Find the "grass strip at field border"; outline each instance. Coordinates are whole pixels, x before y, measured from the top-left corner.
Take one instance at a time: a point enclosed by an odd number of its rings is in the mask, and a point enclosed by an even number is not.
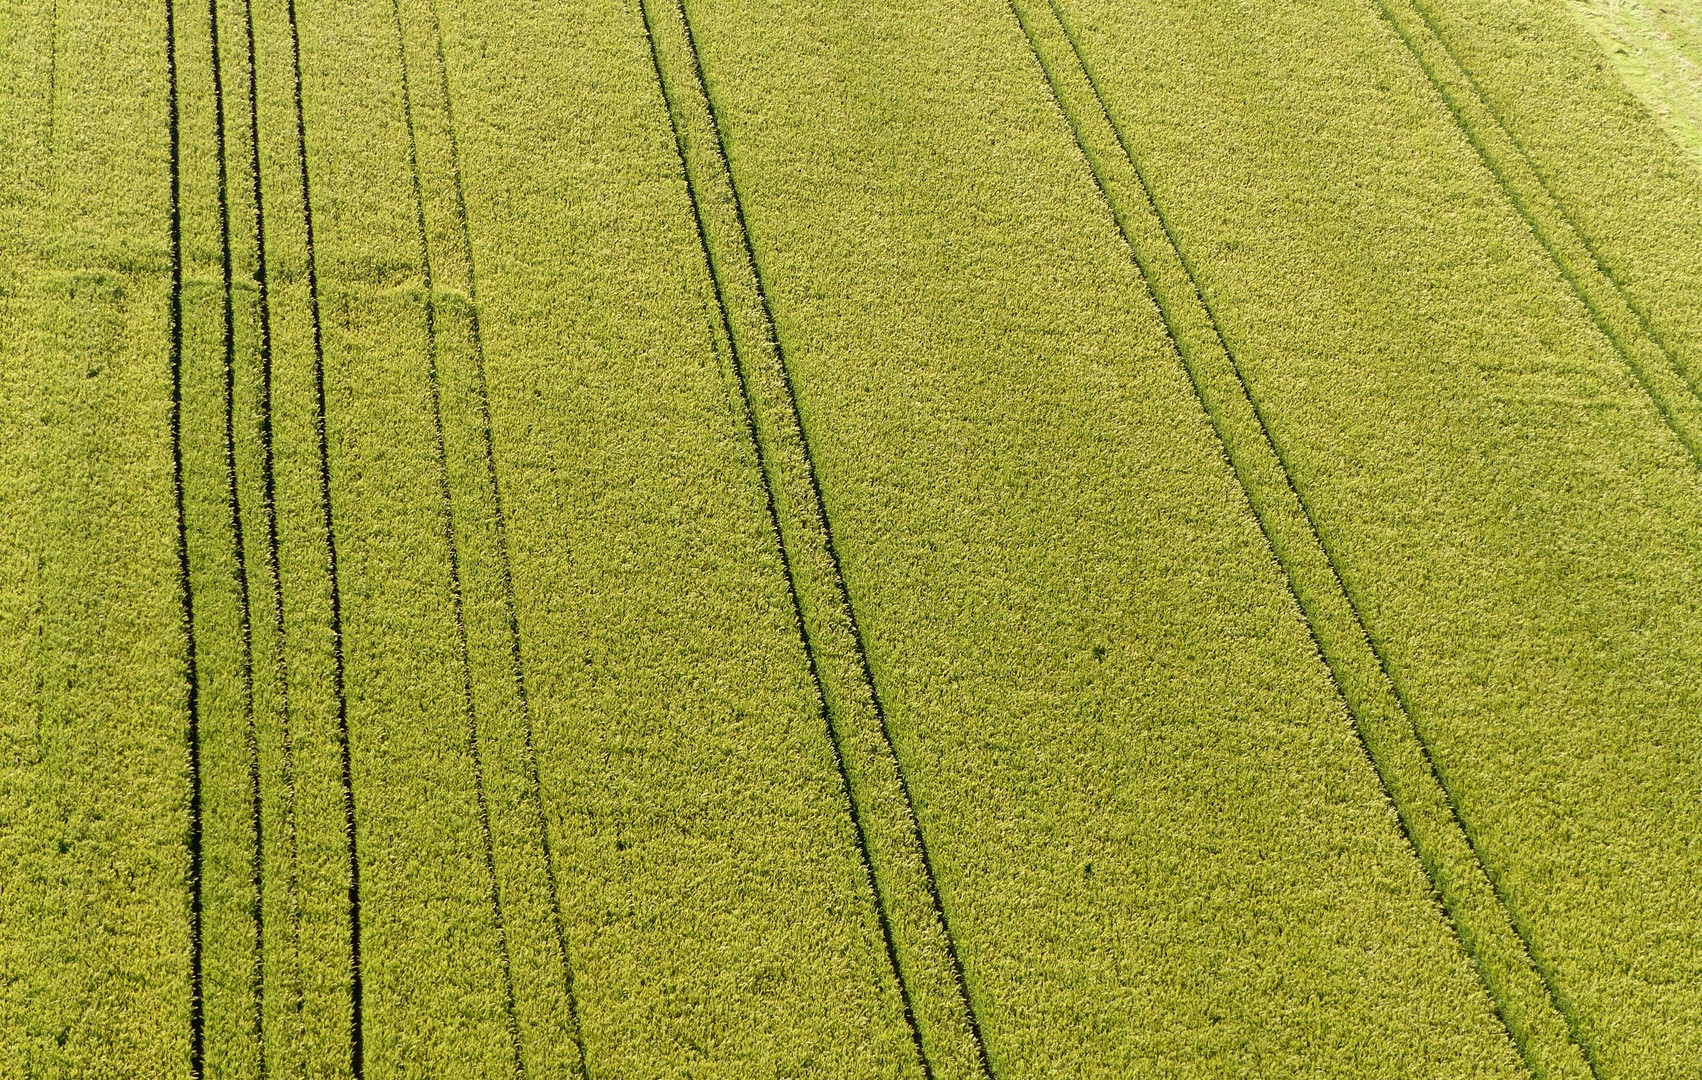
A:
[[[235,424],[235,357],[236,353],[232,242],[228,185],[228,151],[222,51],[218,17],[218,0],[207,0],[213,98],[216,199],[220,247],[222,320],[223,465],[238,622],[238,667],[240,706],[243,721],[252,843],[249,855],[249,884],[252,894],[253,958],[248,987],[253,999],[252,1031],[261,1076],[266,1072],[264,1025],[264,958],[263,829],[259,750],[254,703],[253,652],[250,588],[246,564],[245,537],[237,475]]]
[[[508,934],[500,896],[473,690],[463,595],[461,557],[457,544],[442,413],[442,393],[438,367],[438,337],[432,266],[426,228],[423,191],[418,158],[418,143],[399,0],[392,1],[402,104],[408,137],[408,155],[418,241],[426,339],[427,382],[430,390],[433,446],[436,460],[443,536],[448,554],[449,590],[455,630],[463,713],[467,724],[467,744],[471,762],[488,894],[498,945],[498,962],[504,994],[505,1024],[509,1034],[515,1076],[524,1079],[525,1072],[515,998]]]
[[[1055,0],[1048,0],[1041,16],[1024,0],[1009,0],[1010,11],[1026,39],[1138,269],[1293,597],[1338,693],[1349,710],[1361,745],[1455,936],[1482,978],[1488,997],[1510,1041],[1536,1076],[1583,1076],[1589,1065],[1489,874],[1376,643],[1372,638],[1233,354],[1191,264],[1157,202],[1122,129],[1112,117],[1081,46]]]
[[[312,342],[313,423],[316,442],[319,524],[324,537],[329,590],[332,655],[332,689],[335,700],[337,744],[339,752],[348,876],[350,1022],[350,1072],[358,1080],[364,1077],[364,1031],[361,944],[360,882],[350,738],[349,734],[337,548],[330,494],[330,477],[326,411],[323,334],[307,150],[299,24],[295,0],[285,0],[291,55],[292,94],[295,124],[295,146],[303,220],[307,290]]]
[[[689,73],[669,78],[651,0],[640,0],[640,12],[660,94],[666,107],[714,304],[715,337],[724,339],[739,399],[737,408],[754,452],[795,624],[846,800],[858,852],[923,1075],[933,1080],[949,1054],[946,1075],[995,1075],[902,762],[896,752],[833,539],[825,502],[723,139],[723,125],[704,73],[696,38],[684,0],[674,0],[668,26],[670,60],[677,54]],[[685,81],[683,93],[669,87]]]
[[[176,0],[165,0],[165,27],[169,169],[169,216],[168,233],[170,288],[168,342],[171,392],[168,416],[175,515],[181,627],[185,636],[186,734],[189,795],[187,828],[190,956],[189,971],[189,1075],[194,1080],[203,1077],[205,1052],[202,953],[202,841],[200,764],[199,691],[193,596],[191,590],[183,476],[182,436],[183,282],[181,208],[180,115],[176,26]]]
[[[1673,434],[1702,469],[1702,392],[1619,280],[1608,271],[1597,248],[1539,170],[1533,158],[1490,103],[1474,75],[1463,64],[1420,0],[1376,0],[1376,10],[1408,52],[1502,193],[1586,311],[1595,326],[1620,357]],[[1401,10],[1410,10],[1417,23],[1401,17]]]
[[[474,369],[474,394],[481,462],[491,492],[493,524],[507,648],[508,674],[515,691],[521,719],[527,792],[535,811],[535,825],[545,863],[554,936],[563,977],[569,1025],[581,1077],[589,1077],[585,1043],[575,989],[575,982],[560,894],[560,883],[544,799],[526,680],[504,504],[495,460],[487,370],[478,305],[477,277],[448,67],[437,0],[427,0],[447,133],[451,171],[454,222],[466,263],[468,328]]]

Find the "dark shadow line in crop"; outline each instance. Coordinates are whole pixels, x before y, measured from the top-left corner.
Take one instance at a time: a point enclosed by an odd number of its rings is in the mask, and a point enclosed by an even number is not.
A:
[[[1680,364],[1664,335],[1657,330],[1649,316],[1634,300],[1625,281],[1609,267],[1596,242],[1573,214],[1569,202],[1554,189],[1533,155],[1493,103],[1477,78],[1462,60],[1447,37],[1436,24],[1425,5],[1418,0],[1411,0],[1411,5],[1425,26],[1464,77],[1480,104],[1519,154],[1574,235],[1589,255],[1596,269],[1613,287],[1627,307],[1636,317],[1643,332],[1662,353],[1668,364],[1694,397],[1702,403],[1702,391],[1688,366]],[[1638,99],[1636,106],[1648,116],[1648,111]],[[1441,96],[1441,87],[1432,79],[1432,84]]]
[[[192,1080],[200,1080],[204,1074],[204,1039],[202,847],[203,838],[199,692],[194,607],[190,575],[184,494],[181,421],[182,409],[183,317],[182,286],[180,112],[176,27],[176,0],[165,0],[165,27],[169,169],[169,214],[170,306],[168,330],[168,356],[170,371],[170,399],[168,425],[171,446],[180,622],[185,638],[186,714],[186,740],[189,792],[187,845],[189,858],[189,1074]]]
[[[1580,284],[1573,269],[1562,258],[1528,206],[1514,190],[1414,42],[1382,0],[1376,2],[1378,13],[1404,46],[1487,171],[1494,178],[1508,204],[1514,209],[1598,327],[1626,364],[1667,425],[1700,466],[1702,454],[1682,430],[1620,338]],[[1542,980],[1552,1002],[1567,1022],[1570,1036],[1582,1052],[1593,1075],[1600,1080],[1601,1070],[1596,1050],[1585,1037],[1573,1003],[1560,990],[1548,964],[1532,946],[1527,928],[1510,904],[1497,877],[1491,874],[1478,851],[1475,837],[1466,826],[1451,788],[1431,759],[1428,743],[1420,732],[1419,738],[1426,762],[1447,797],[1447,801],[1517,935]],[[1481,103],[1523,156],[1523,149],[1491,108],[1478,86],[1416,4],[1420,18],[1465,75]],[[1587,250],[1592,250],[1526,155],[1525,161]],[[1381,645],[1373,637],[1370,643],[1387,670]],[[1672,365],[1674,360],[1657,338],[1650,337]],[[1597,268],[1617,290],[1618,286],[1597,261]],[[1391,676],[1391,682],[1405,707],[1405,697]],[[1642,318],[1621,289],[1622,299]],[[1675,373],[1689,386],[1682,372],[1674,365]]]
[[[264,1036],[264,998],[263,829],[258,742],[254,711],[251,610],[242,513],[238,487],[235,445],[235,342],[232,249],[228,188],[227,140],[222,48],[219,35],[218,0],[208,0],[209,25],[222,283],[222,366],[224,469],[239,623],[238,660],[253,844],[249,864],[253,927],[253,961],[249,979],[253,1001],[252,1020],[260,1076],[266,1076],[266,1046]]]
[[[1416,737],[1425,765],[1447,799],[1452,816],[1486,879],[1493,883],[1445,785],[1380,648],[1370,632],[1328,546],[1324,542],[1310,508],[1296,486],[1290,465],[1273,435],[1258,399],[1254,396],[1193,267],[1160,205],[1120,126],[1113,117],[1076,36],[1054,0],[1047,0],[1049,9],[1069,43],[1100,110],[1141,187],[1147,206],[1151,209],[1209,321],[1218,345],[1224,352],[1239,387],[1259,425],[1261,437],[1278,464],[1288,488],[1300,508],[1316,548],[1324,555],[1335,583],[1347,603],[1360,636],[1373,653]],[[1407,821],[1407,813],[1395,797],[1363,734],[1363,727],[1299,591],[1292,571],[1280,555],[1268,524],[1258,510],[1249,482],[1236,465],[1220,420],[1207,405],[1188,351],[1158,290],[1131,237],[1123,236],[1149,295],[1160,314],[1170,341],[1185,369],[1200,405],[1213,424],[1224,459],[1239,480],[1271,555],[1281,570],[1289,593],[1301,613],[1314,647],[1323,661],[1337,695],[1356,720],[1354,728],[1362,754],[1370,764],[1385,798],[1396,810],[1403,837],[1428,879],[1432,891],[1446,914],[1455,939],[1479,973],[1505,1034],[1529,1067],[1533,1067],[1526,1048],[1514,1034],[1504,1006],[1487,981],[1481,961],[1466,944],[1457,923]],[[1027,26],[1012,5],[1012,10],[1046,79],[1107,206],[1112,202],[1081,140],[1076,120],[1067,110]],[[1512,914],[1503,900],[1502,907],[1513,924]]]
[[[1668,426],[1697,463],[1702,466],[1702,454],[1690,440],[1650,385],[1641,367],[1632,357],[1628,348],[1581,286],[1572,267],[1563,259],[1522,198],[1514,190],[1418,48],[1393,15],[1384,0],[1377,0],[1378,13],[1405,47],[1486,170],[1494,178],[1508,204],[1515,210],[1597,326],[1621,357]],[[1526,928],[1505,897],[1499,879],[1485,868],[1485,873],[1555,1005],[1566,1020],[1571,1037],[1583,1053],[1594,1077],[1600,1080],[1601,1069],[1595,1048],[1584,1036],[1572,1002],[1559,989],[1547,963],[1533,947]],[[1480,102],[1523,156],[1524,150],[1488,104],[1480,89],[1420,8],[1414,5],[1421,19],[1469,81]],[[1449,806],[1476,854],[1476,839],[1465,825],[1452,791],[1431,761],[1427,742],[1419,735],[1426,759],[1447,797]],[[1526,154],[1525,161],[1587,251],[1591,249]],[[1650,337],[1672,365],[1673,361],[1658,339]],[[1641,320],[1641,315],[1621,290],[1621,297]],[[1375,639],[1371,640],[1381,663],[1384,654]],[[1597,261],[1598,272],[1619,288]],[[1674,365],[1675,372],[1689,386],[1682,372]]]
[[[1567,200],[1561,197],[1545,176],[1536,159],[1503,116],[1422,3],[1412,0],[1412,7],[1429,32],[1465,78],[1476,99],[1521,156],[1527,167],[1590,257],[1597,272],[1610,283],[1628,309],[1634,314],[1643,333],[1657,348],[1693,398],[1702,404],[1702,393],[1687,366],[1679,363],[1669,344],[1631,294],[1627,284],[1609,268],[1596,243],[1572,213]],[[1396,26],[1396,32],[1471,143],[1488,170],[1496,177],[1508,202],[1518,211],[1592,315],[1597,315],[1556,251],[1541,237],[1534,222],[1482,148],[1471,138],[1465,121],[1415,47]],[[1654,395],[1615,334],[1609,333],[1598,317],[1598,324],[1623,358],[1676,435],[1702,466],[1702,455],[1677,428],[1662,402]],[[1563,1004],[1557,991],[1550,988],[1573,1030],[1573,1036],[1585,1053],[1593,1072],[1599,1077],[1600,1069],[1593,1049],[1583,1038],[1568,1001]],[[1532,951],[1533,961],[1548,979],[1545,963]],[[1524,940],[1524,927],[1515,921],[1515,928]],[[1500,883],[1492,879],[1499,895]]]
[[[1598,330],[1611,344],[1664,421],[1698,466],[1702,468],[1702,449],[1677,421],[1667,404],[1652,386],[1643,366],[1632,355],[1630,349],[1580,283],[1575,269],[1559,254],[1552,239],[1500,169],[1416,45],[1394,17],[1383,0],[1377,0],[1377,11],[1409,52],[1485,168],[1496,181],[1505,198],[1519,216],[1591,318]],[[1688,389],[1688,379],[1658,339],[1649,336]],[[1589,252],[1590,247],[1574,227],[1574,233]],[[1462,66],[1461,70],[1475,88],[1475,82]],[[1627,300],[1628,307],[1641,319],[1641,314]],[[1533,166],[1540,185],[1548,189]],[[1617,285],[1611,276],[1602,271],[1611,284]],[[1561,206],[1562,219],[1571,221]],[[1596,1066],[1591,1055],[1592,1071]]]
[[[918,849],[933,911],[945,942],[955,986],[966,1015],[971,1036],[983,1074],[991,1079],[995,1073],[938,883],[933,857],[924,837],[902,757],[897,752],[880,692],[872,671],[865,638],[849,592],[806,427],[803,423],[785,346],[779,336],[765,282],[753,246],[738,186],[725,148],[722,117],[706,79],[685,0],[673,0],[684,30],[692,75],[709,112],[713,149],[728,180],[741,250],[756,287],[766,340],[774,349],[782,382],[788,420],[800,443],[805,468],[830,564],[838,601],[851,631],[855,654],[869,694],[883,746],[893,762],[911,832]]]
[[[450,151],[455,218],[467,265],[469,331],[474,363],[475,393],[484,470],[492,493],[494,526],[508,649],[509,677],[516,691],[522,723],[528,796],[535,808],[535,825],[544,857],[550,888],[550,907],[568,1007],[568,1019],[582,1077],[589,1077],[585,1046],[561,900],[559,879],[543,794],[527,686],[502,491],[494,460],[494,439],[474,259],[456,125],[442,31],[436,0],[428,0]]]
[[[475,797],[490,904],[499,947],[498,961],[504,993],[505,1016],[516,1078],[525,1077],[508,938],[494,858],[494,846],[485,787],[464,609],[460,554],[458,549],[442,416],[442,396],[438,368],[439,357],[432,269],[427,232],[411,89],[399,0],[392,0],[403,111],[408,135],[408,154],[424,296],[427,374],[430,393],[433,435],[440,499],[442,533],[448,553],[449,588],[455,629],[462,704],[474,781]]]
[[[361,952],[361,902],[352,763],[348,720],[339,571],[330,486],[323,337],[305,124],[299,26],[295,0],[285,0],[290,34],[292,91],[306,258],[305,265],[313,348],[314,420],[317,457],[320,524],[325,537],[330,606],[330,627],[333,658],[332,679],[335,702],[348,875],[347,880],[350,959],[350,1070],[356,1080],[364,1077],[364,1009]]]
[[[271,318],[258,115],[257,65],[252,0],[243,0],[248,93],[251,196],[253,204],[253,236],[256,254],[254,278],[257,295],[259,383],[259,438],[262,472],[260,509],[265,536],[265,570],[270,590],[276,648],[274,671],[279,693],[280,757],[284,801],[282,822],[287,850],[286,894],[288,906],[287,943],[291,971],[286,981],[289,1007],[299,1016],[303,1006],[299,973],[299,940],[301,915],[299,885],[299,843],[297,829],[292,722],[278,530],[275,503],[276,486],[273,435],[273,367]]]
[[[926,1080],[934,1080],[934,1071],[924,1046],[909,987],[903,973],[892,927],[873,867],[866,827],[852,787],[839,735],[830,718],[814,646],[805,624],[789,553],[785,547],[765,449],[757,433],[751,396],[726,303],[720,272],[709,247],[702,206],[688,166],[686,146],[660,60],[649,0],[637,0],[658,89],[668,116],[681,177],[686,190],[700,253],[710,280],[720,329],[726,340],[739,393],[745,434],[754,452],[775,549],[781,561],[794,630],[803,649],[821,723],[825,729],[853,829],[859,861],[874,907],[889,965],[899,989],[903,1015]]]

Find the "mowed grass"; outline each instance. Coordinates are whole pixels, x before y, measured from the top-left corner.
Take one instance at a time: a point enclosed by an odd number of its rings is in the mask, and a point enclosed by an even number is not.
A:
[[[1647,111],[1694,160],[1702,158],[1702,11],[1693,4],[1647,4],[1617,0],[1575,0],[1567,6],[1619,75],[1625,87],[1642,100]],[[1584,52],[1592,63],[1599,63],[1593,50]]]
[[[1309,0],[1302,2],[600,0],[555,10],[496,0],[220,0],[113,6],[4,1],[0,19],[0,1076],[1668,1077],[1702,1065],[1694,852],[1702,387],[1702,178],[1558,0]]]

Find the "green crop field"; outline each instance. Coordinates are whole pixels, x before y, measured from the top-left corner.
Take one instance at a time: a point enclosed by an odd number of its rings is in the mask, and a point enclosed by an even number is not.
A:
[[[0,1078],[1358,1078],[1670,1080],[1702,1074],[1702,6],[1682,0],[576,0],[0,0]]]

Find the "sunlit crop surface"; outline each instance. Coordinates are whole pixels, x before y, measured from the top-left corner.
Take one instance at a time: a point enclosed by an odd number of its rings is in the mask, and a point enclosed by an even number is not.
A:
[[[1684,129],[1688,12],[1579,0],[590,0],[0,0],[0,1077],[1266,1078],[1678,1078],[1702,1071],[1702,180]]]

